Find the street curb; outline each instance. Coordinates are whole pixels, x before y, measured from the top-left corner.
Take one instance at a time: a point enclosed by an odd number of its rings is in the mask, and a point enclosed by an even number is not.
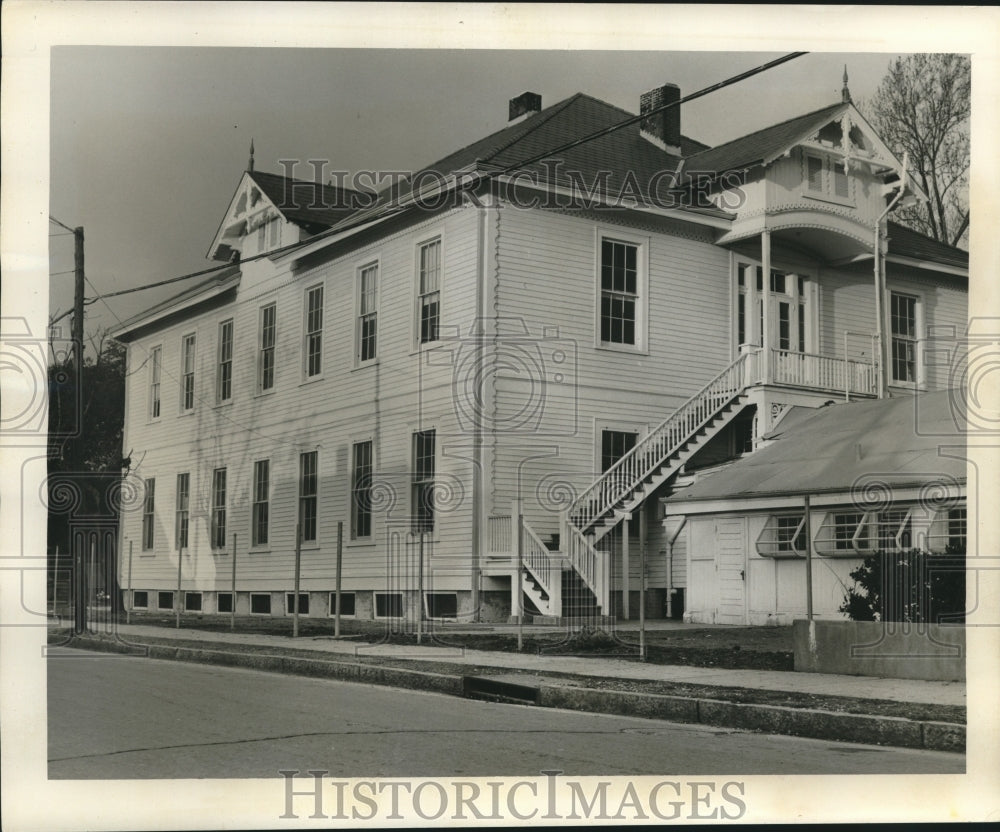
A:
[[[537,688],[536,706],[662,720],[811,738],[961,753],[965,751],[966,726],[959,724],[759,704],[729,702],[701,697],[690,697],[543,684]],[[129,644],[101,638],[76,637],[64,645],[102,652],[136,654],[137,648],[148,658],[251,669],[317,678],[333,679],[463,696],[467,676],[446,674],[369,664],[266,653],[248,653],[204,647],[181,647],[164,644],[137,642]]]

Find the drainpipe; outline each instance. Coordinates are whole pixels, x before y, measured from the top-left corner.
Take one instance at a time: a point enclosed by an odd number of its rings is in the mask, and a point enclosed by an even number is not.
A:
[[[883,281],[884,277],[881,265],[881,230],[882,222],[895,207],[905,192],[908,161],[908,153],[904,153],[904,159],[898,191],[893,199],[876,220],[874,231],[874,249],[873,253],[876,300],[876,330],[879,347],[878,374],[878,398],[888,398],[888,388],[886,368],[888,360],[888,353],[884,330],[884,313],[883,309],[884,293]]]
[[[673,546],[680,533],[685,528],[687,516],[682,514],[680,524],[671,537],[667,540],[666,559],[666,616],[669,620],[672,616],[672,591],[673,590],[672,581]]]

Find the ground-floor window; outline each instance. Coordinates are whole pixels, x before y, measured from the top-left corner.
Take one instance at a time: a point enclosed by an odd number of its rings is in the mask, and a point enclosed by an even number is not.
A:
[[[157,603],[158,609],[164,610],[165,609],[173,609],[174,605],[174,595],[173,591],[159,591],[157,598]]]
[[[401,593],[395,593],[375,592],[375,618],[382,618],[401,617],[403,614],[403,599]]]
[[[132,605],[133,609],[146,609],[148,606],[148,591],[133,591],[132,596]]]
[[[250,608],[251,614],[268,615],[271,613],[271,598],[270,594],[264,593],[251,593],[250,598]]]
[[[196,611],[200,612],[202,609],[202,592],[187,592],[185,595],[185,611]]]
[[[217,600],[217,609],[219,613],[232,613],[233,609],[233,593],[218,593]]]
[[[309,593],[300,593],[298,611],[300,615],[309,615]],[[295,613],[295,593],[286,593],[286,612],[290,615]]]
[[[797,557],[804,556],[806,548],[805,529],[805,518],[803,513],[798,514],[776,515],[769,517],[761,533],[756,542],[756,547],[759,554],[766,557]]]
[[[341,592],[340,597],[340,613],[342,617],[352,617],[356,615],[356,600],[355,593],[351,592]],[[331,592],[329,596],[329,606],[330,616],[336,616],[336,592]]]
[[[454,619],[457,617],[457,610],[458,604],[457,597],[457,593],[425,593],[425,600],[426,611],[429,618]]]

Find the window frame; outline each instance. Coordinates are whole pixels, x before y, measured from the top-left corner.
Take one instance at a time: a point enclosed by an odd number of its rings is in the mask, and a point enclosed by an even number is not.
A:
[[[235,602],[233,598],[233,592],[231,591],[220,591],[216,593],[216,612],[219,614],[227,614],[231,615],[234,608],[232,606]],[[225,610],[221,609],[221,602],[223,597],[228,597],[230,600],[230,610]]]
[[[904,504],[890,504],[878,510],[866,511],[855,508],[832,509],[827,511],[814,536],[813,545],[816,552],[827,557],[862,557],[881,550],[900,552],[912,547],[916,539],[914,532],[914,512],[912,507]],[[892,549],[881,548],[886,520],[888,515],[901,515],[895,523]],[[861,518],[850,522],[838,522],[839,518]]]
[[[222,404],[232,403],[233,398],[233,358],[235,346],[235,331],[233,318],[229,318],[220,322],[218,326],[218,336],[216,371],[216,404]],[[227,327],[229,332],[228,343],[228,359],[226,355],[226,341],[225,334]]]
[[[855,206],[855,183],[843,161],[842,154],[838,154],[834,149],[827,151],[811,148],[802,150],[801,193],[803,197],[849,206]],[[820,173],[821,189],[813,189],[810,184],[810,160],[820,162]],[[838,175],[842,175],[847,194],[841,195],[837,193]]]
[[[769,515],[755,542],[755,549],[761,557],[776,559],[805,557],[808,543],[805,539],[806,516],[803,510],[799,512],[782,512]],[[791,523],[785,523],[783,528],[782,521],[798,521],[790,535],[785,534]]]
[[[626,232],[620,229],[599,227],[595,230],[594,277],[594,289],[595,297],[594,312],[595,328],[594,341],[596,349],[648,355],[649,289],[648,270],[650,237]],[[605,241],[636,247],[636,289],[634,297],[633,344],[603,340],[603,302],[605,290],[603,283],[603,253]]]
[[[149,606],[149,590],[132,590],[131,595],[131,609],[134,610],[140,609],[144,610],[148,610]],[[139,604],[137,600],[138,595],[144,596],[144,603]]]
[[[437,472],[438,445],[436,427],[413,432],[411,436],[411,453],[412,471],[410,487],[410,503],[411,531],[415,534],[423,533],[433,535],[436,529],[436,513],[433,501]],[[431,445],[430,454],[426,452],[426,447],[422,445],[429,437]],[[427,468],[427,459],[430,463]]]
[[[174,611],[176,603],[175,592],[174,590],[157,590],[157,610],[169,610]],[[163,606],[162,601],[164,595],[170,595],[170,601],[169,606]]]
[[[276,376],[277,312],[276,301],[272,301],[259,307],[258,318],[258,333],[257,356],[256,395],[266,395],[271,393],[275,390]],[[269,311],[273,312],[273,319],[270,329],[271,336],[270,344],[266,343],[266,336],[268,329],[266,318]],[[268,371],[270,371],[269,384],[265,385],[268,380]]]
[[[341,613],[341,618],[357,618],[357,592],[353,591],[342,591],[341,592],[341,607],[346,596],[351,596],[353,609],[354,611],[350,613]],[[336,618],[336,591],[329,592],[328,611],[328,617]]]
[[[149,477],[144,480],[144,495],[143,504],[141,546],[144,552],[155,552],[155,493],[156,477]]]
[[[184,591],[184,601],[183,612],[195,612],[200,613],[204,612],[203,595],[202,591]],[[192,608],[189,604],[189,600],[196,597],[197,599],[197,608]]]
[[[271,491],[270,458],[254,460],[251,487],[251,548],[258,549],[269,547],[270,531],[270,495]],[[264,531],[263,540],[259,535],[261,520],[258,511],[263,507],[264,518],[263,516]],[[261,498],[261,483],[259,477],[261,466],[264,466],[263,498]]]
[[[923,379],[920,344],[922,340],[923,322],[923,296],[917,292],[889,287],[886,308],[888,315],[889,351],[888,357],[889,369],[889,385],[914,390],[922,383]],[[913,302],[913,337],[898,336],[895,329],[896,316],[893,310],[895,298],[903,298]],[[913,379],[897,379],[895,349],[898,341],[908,344],[912,347],[912,357]]]
[[[212,469],[210,516],[210,550],[215,551],[224,551],[226,547],[228,492],[228,473],[225,465]],[[221,473],[221,490],[222,502],[219,501],[220,492],[219,487]]]
[[[317,546],[319,541],[319,465],[318,450],[300,452],[299,459],[297,486],[297,498],[296,516],[299,527],[300,541],[300,546]],[[314,482],[314,491],[310,494],[303,493],[307,475],[304,463],[310,456],[314,462],[314,468],[311,477]],[[312,511],[312,537],[307,537],[306,521],[307,517],[306,510],[307,500],[311,501]]]
[[[249,615],[268,616],[273,616],[273,607],[271,593],[267,592],[249,592]],[[267,610],[254,612],[254,598],[267,598]]]
[[[310,592],[300,590],[299,595],[298,606],[304,606],[304,609],[299,609],[299,616],[309,616],[311,607],[310,602]],[[287,591],[284,593],[285,611],[285,615],[291,616],[296,613],[292,606],[296,606],[295,601],[295,591]]]
[[[406,612],[406,599],[404,593],[398,591],[394,592],[388,591],[373,590],[372,595],[372,611],[374,619],[385,620],[401,620],[405,618]],[[380,596],[385,596],[388,598],[395,597],[399,597],[399,615],[387,614],[378,615],[378,600]]]
[[[190,472],[181,472],[177,474],[175,490],[175,549],[189,549],[190,513]]]
[[[302,354],[302,381],[314,381],[323,378],[325,364],[323,350],[324,342],[325,309],[326,295],[324,282],[319,282],[306,288],[303,293],[303,331]],[[319,295],[318,311],[312,308],[311,303],[312,298],[317,291]],[[314,312],[318,313],[318,325],[317,329],[312,329]],[[312,361],[315,356],[316,368],[313,372]],[[313,353],[313,345],[315,341],[317,346]]]
[[[372,543],[374,539],[373,512],[371,506],[371,491],[376,469],[375,464],[375,449],[372,437],[364,437],[351,442],[350,517],[350,542]],[[368,480],[367,487],[363,489],[359,486],[358,461],[358,447],[368,445]],[[363,493],[367,493],[368,504],[366,513],[368,520],[368,531],[366,535],[359,534],[357,509],[361,505],[357,496]]]
[[[355,269],[354,340],[354,367],[358,368],[372,365],[378,362],[379,352],[379,319],[381,290],[381,258],[377,256],[369,259]],[[365,358],[365,324],[369,321],[373,322],[374,330],[371,339],[373,344],[372,353]],[[365,275],[374,269],[374,290],[370,293],[365,291]],[[373,310],[367,312],[367,299],[371,296]]]
[[[195,382],[196,360],[196,346],[197,342],[196,333],[189,333],[182,336],[181,343],[180,404],[180,411],[181,415],[192,413],[195,408]]]
[[[162,344],[151,347],[150,352],[150,367],[148,391],[149,398],[147,414],[149,421],[157,421],[161,419],[162,413]]]
[[[413,330],[414,334],[413,340],[414,348],[419,349],[426,344],[440,343],[442,327],[442,304],[445,269],[444,260],[444,237],[442,233],[437,232],[419,240],[415,246],[415,262],[414,291],[415,301]],[[423,255],[425,250],[437,246],[436,289],[424,291],[424,278]],[[424,338],[424,299],[436,294],[436,328],[431,338]]]

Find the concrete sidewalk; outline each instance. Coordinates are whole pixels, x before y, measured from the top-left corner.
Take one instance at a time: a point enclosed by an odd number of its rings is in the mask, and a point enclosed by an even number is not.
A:
[[[396,660],[430,661],[524,671],[542,676],[553,673],[575,674],[600,678],[645,680],[725,687],[734,687],[826,696],[833,696],[965,707],[967,686],[962,682],[945,682],[747,669],[730,669],[656,664],[617,658],[564,656],[477,650],[459,647],[388,644],[370,644],[355,638],[334,639],[330,636],[303,636],[294,640],[290,636],[178,629],[147,625],[117,625],[117,633],[121,639],[138,638],[174,639],[211,645],[237,645],[269,648],[278,653],[291,649],[359,658],[388,658]]]

